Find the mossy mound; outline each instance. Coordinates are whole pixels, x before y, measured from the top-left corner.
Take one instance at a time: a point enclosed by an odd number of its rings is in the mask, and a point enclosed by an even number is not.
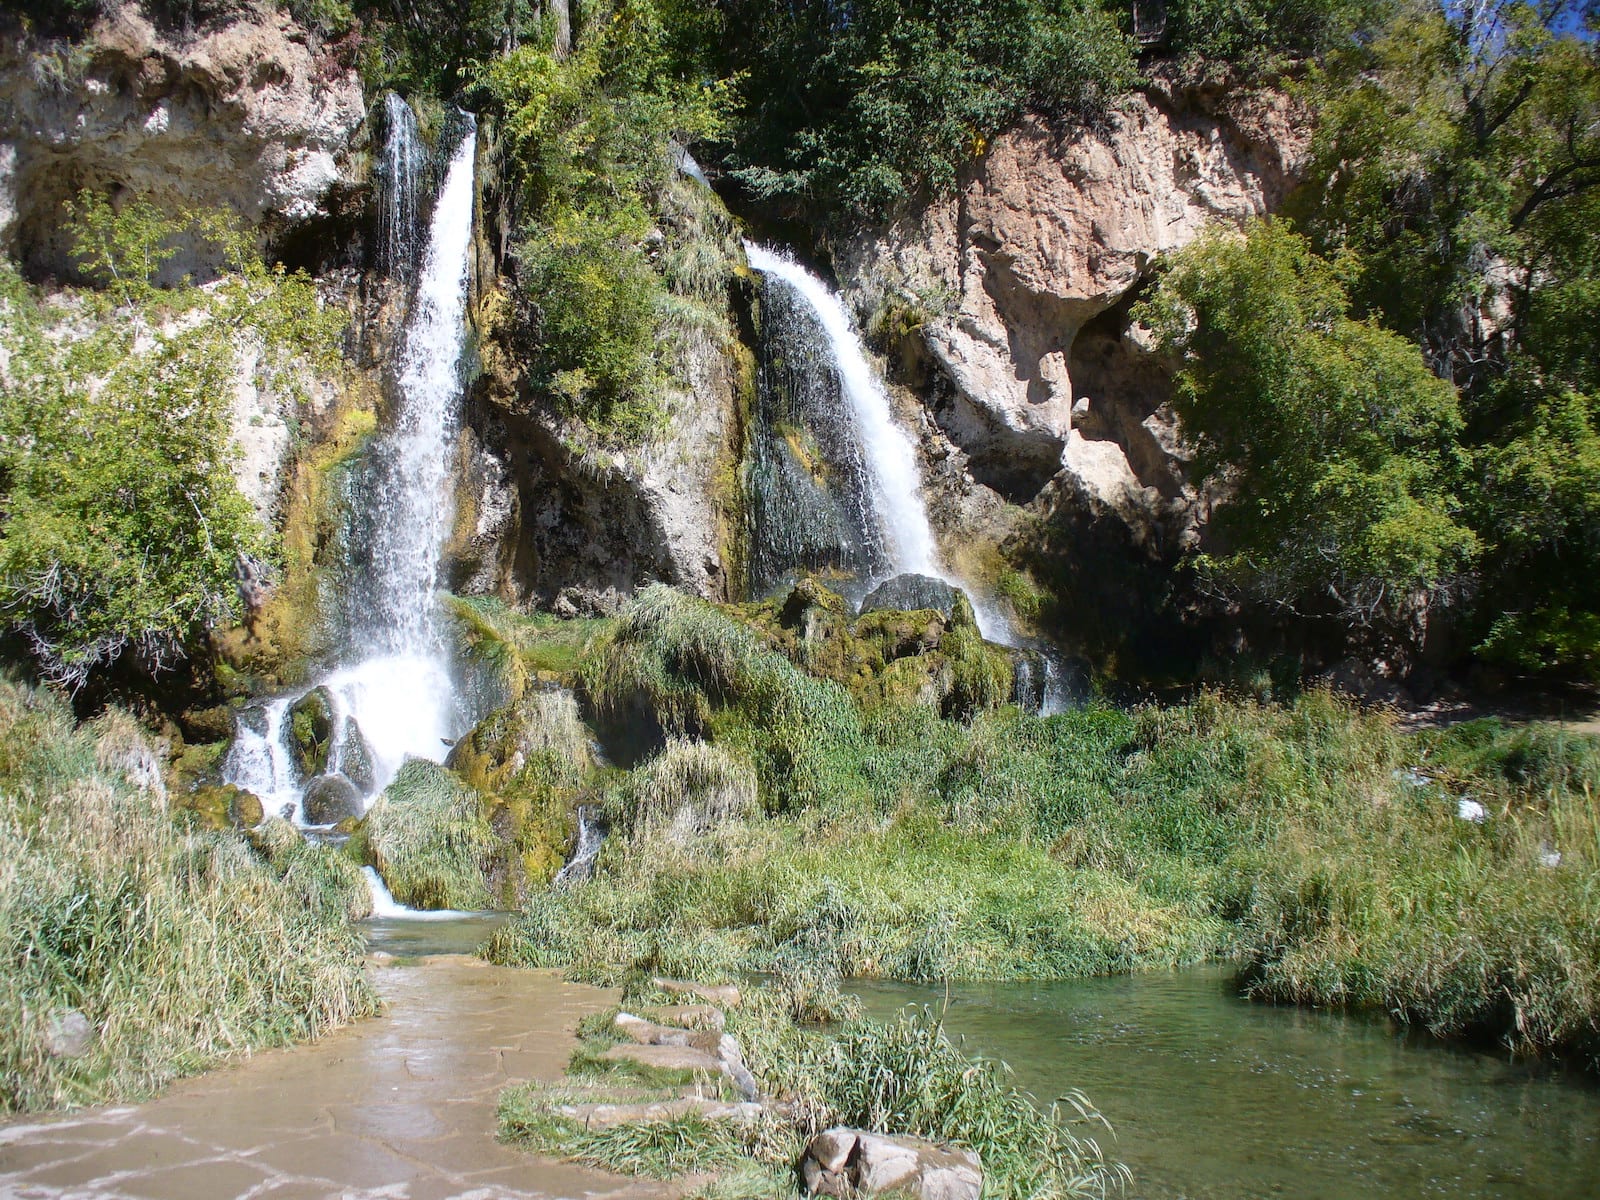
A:
[[[572,692],[546,685],[532,688],[520,698],[490,714],[457,743],[446,764],[481,794],[486,818],[501,847],[490,870],[491,889],[507,905],[514,905],[527,888],[545,885],[563,863],[563,851],[575,834],[574,810],[587,794],[595,769],[590,736]]]
[[[878,589],[885,602],[897,596],[925,596],[949,605],[948,613],[939,607],[907,610],[873,607],[853,619],[843,599],[813,579],[802,580],[784,597],[734,610],[770,645],[807,673],[842,684],[863,707],[914,704],[936,708],[942,715],[965,720],[1012,702],[1015,691],[1016,651],[984,641],[977,627],[970,603],[962,592],[947,585]],[[927,586],[939,583],[911,576]]]
[[[362,840],[368,855],[396,901],[420,909],[483,909],[490,905],[489,875],[500,846],[483,812],[482,798],[443,766],[422,760],[408,761],[370,809],[362,828]]]

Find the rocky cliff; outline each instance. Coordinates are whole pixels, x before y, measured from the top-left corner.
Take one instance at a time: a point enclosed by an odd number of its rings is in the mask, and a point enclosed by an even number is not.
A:
[[[352,184],[367,110],[359,76],[339,48],[322,45],[268,0],[263,0],[220,23],[185,36],[156,27],[136,2],[112,6],[81,42],[36,39],[12,27],[0,45],[0,243],[36,275],[67,275],[72,270],[61,232],[65,204],[81,190],[144,197],[165,211],[226,209],[267,239],[279,240],[339,217],[349,202],[343,192]],[[167,266],[172,273],[205,272],[217,266],[190,248]]]
[[[1128,100],[1100,129],[1058,128],[1034,118],[1000,137],[966,173],[956,194],[879,230],[836,241],[831,247],[840,282],[893,350],[935,421],[934,438],[960,454],[966,484],[1018,504],[1071,493],[1082,504],[1110,509],[1141,537],[1186,526],[1194,497],[1183,476],[1183,453],[1166,406],[1171,368],[1151,354],[1126,316],[1159,255],[1182,247],[1215,221],[1236,225],[1277,209],[1293,186],[1305,151],[1305,131],[1283,94],[1185,86],[1160,75],[1146,91]]]

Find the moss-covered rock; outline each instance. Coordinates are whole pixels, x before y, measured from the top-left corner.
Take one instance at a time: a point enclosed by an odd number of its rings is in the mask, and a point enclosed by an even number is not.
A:
[[[198,786],[186,792],[177,792],[173,798],[174,807],[189,813],[204,827],[219,830],[232,827],[248,829],[260,824],[263,818],[263,808],[260,799],[255,794],[231,784],[217,785],[210,784]]]
[[[289,751],[301,779],[309,779],[325,771],[330,757],[334,727],[333,697],[326,687],[318,686],[297,700],[288,710],[289,732]]]
[[[562,851],[574,833],[574,811],[587,795],[588,780],[595,768],[591,747],[591,736],[570,690],[540,685],[485,718],[453,748],[447,765],[481,793],[486,817],[500,844],[489,873],[492,890],[503,903],[512,904],[531,886],[543,886],[561,865]]]
[[[481,797],[445,767],[416,759],[407,763],[370,808],[363,828],[365,849],[396,901],[422,909],[483,909],[491,902],[488,878],[500,846],[483,812]]]

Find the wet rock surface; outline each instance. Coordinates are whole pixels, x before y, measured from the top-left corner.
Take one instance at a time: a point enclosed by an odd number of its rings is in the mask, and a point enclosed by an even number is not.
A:
[[[483,1200],[586,1196],[600,1200],[644,1200],[671,1194],[665,1186],[536,1159],[495,1142],[495,1107],[499,1091],[512,1081],[560,1078],[579,1018],[605,1007],[607,992],[561,982],[552,972],[503,969],[449,956],[413,966],[377,965],[376,979],[387,1006],[385,1015],[306,1046],[264,1054],[239,1066],[178,1084],[150,1104],[86,1110],[60,1118],[24,1118],[0,1125],[0,1195],[52,1200],[72,1197],[185,1199],[251,1195],[283,1200],[317,1197],[467,1197]]]

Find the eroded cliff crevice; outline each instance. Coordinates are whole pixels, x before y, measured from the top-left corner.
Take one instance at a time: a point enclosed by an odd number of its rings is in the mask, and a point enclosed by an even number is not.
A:
[[[1125,312],[1159,255],[1181,248],[1215,222],[1237,225],[1278,209],[1294,185],[1305,151],[1305,129],[1284,94],[1181,85],[1160,73],[1149,87],[1120,106],[1103,129],[1061,128],[1034,117],[1003,135],[968,169],[957,194],[871,232],[836,240],[831,246],[836,272],[859,313],[912,312],[917,353],[899,352],[901,361],[926,356],[929,377],[920,390],[943,435],[963,452],[972,481],[1014,503],[1029,503],[1063,472],[1088,496],[1123,513],[1131,525],[1147,525],[1184,494],[1181,446],[1163,409],[1170,367],[1147,354]]]
[[[156,27],[137,2],[111,6],[80,43],[31,37],[16,24],[0,25],[0,243],[35,276],[70,277],[74,268],[63,229],[66,204],[82,190],[143,198],[164,212],[227,210],[247,228],[301,256],[318,256],[308,239],[321,226],[324,241],[338,241],[360,222],[361,201],[355,170],[367,112],[361,82],[346,47],[324,45],[272,3],[262,0],[218,23],[187,34]],[[172,278],[210,273],[219,266],[209,246],[187,245],[165,268]]]

